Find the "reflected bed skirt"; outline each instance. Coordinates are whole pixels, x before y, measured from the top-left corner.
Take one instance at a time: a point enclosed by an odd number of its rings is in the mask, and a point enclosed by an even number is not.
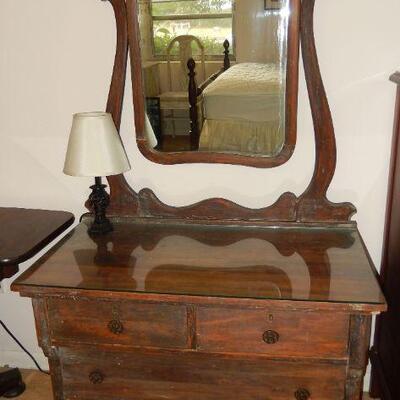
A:
[[[255,154],[260,154],[270,156],[276,155],[281,149],[284,142],[284,130],[280,120],[264,122],[244,121],[210,120],[205,120],[200,136],[199,151],[205,151],[232,152]]]

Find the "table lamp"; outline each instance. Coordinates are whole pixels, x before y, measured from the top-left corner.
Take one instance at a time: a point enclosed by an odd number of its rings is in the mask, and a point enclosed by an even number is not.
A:
[[[101,177],[106,176],[117,175],[130,170],[130,165],[118,133],[112,118],[111,114],[103,112],[89,112],[74,114],[73,120],[64,167],[64,173],[71,176],[90,177],[95,177],[95,184],[91,186],[92,192],[89,198],[89,203],[94,211],[94,221],[87,231],[91,234],[103,234],[113,230],[112,224],[106,216],[106,210],[109,203],[109,196],[105,189],[106,185],[102,184]]]

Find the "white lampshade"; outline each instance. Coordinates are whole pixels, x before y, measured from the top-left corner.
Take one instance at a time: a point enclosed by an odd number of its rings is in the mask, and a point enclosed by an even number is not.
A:
[[[64,173],[68,175],[75,176],[98,177],[116,175],[127,171],[131,168],[120,138],[112,118],[111,114],[103,112],[74,113],[73,120],[64,167]]]

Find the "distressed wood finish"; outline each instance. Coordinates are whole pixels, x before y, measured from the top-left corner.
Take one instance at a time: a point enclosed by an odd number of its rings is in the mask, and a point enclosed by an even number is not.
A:
[[[64,400],[63,389],[63,381],[60,362],[56,348],[51,346],[51,332],[49,326],[49,320],[47,310],[47,301],[42,298],[33,298],[32,303],[34,312],[37,336],[39,345],[48,359],[52,383],[53,394],[54,400]]]
[[[266,399],[283,400],[296,399],[295,394],[300,389],[307,389],[311,395],[310,399],[340,399],[343,391],[342,382],[345,375],[345,366],[325,364],[279,362],[263,359],[259,360],[205,355],[197,353],[187,353],[180,355],[163,352],[129,353],[100,351],[93,358],[90,352],[81,352],[74,349],[62,349],[66,399],[74,398],[78,400],[92,400],[116,398],[127,400],[168,398],[172,400],[201,400],[232,399],[244,400],[255,399]],[[88,377],[92,371],[99,371],[104,378],[101,384],[95,385],[89,383]],[[79,371],[75,365],[80,365]],[[314,378],[318,375],[319,379]]]
[[[350,322],[349,349],[349,353],[348,372],[346,384],[346,399],[351,400],[360,400],[362,395],[364,377],[368,360],[368,350],[370,341],[371,325],[371,317],[363,315],[353,315]]]
[[[288,227],[284,228],[211,224],[207,225],[129,218],[114,221],[114,231],[104,236],[89,237],[85,223],[81,224],[12,285],[12,289],[33,298],[39,341],[50,361],[56,399],[87,399],[116,397],[121,400],[148,400],[162,396],[179,400],[227,399],[236,398],[247,400],[254,398],[293,399],[313,398],[353,400],[360,396],[367,355],[370,313],[385,310],[386,306],[373,272],[373,267],[355,228]]]
[[[197,220],[206,220],[249,221],[296,221],[296,196],[292,193],[285,193],[271,206],[260,209],[250,209],[236,204],[228,200],[219,198],[205,200],[190,206],[182,207],[177,207],[169,206],[161,202],[153,192],[149,189],[143,189],[138,196],[140,207],[140,216],[149,217],[174,218],[179,218]]]
[[[197,345],[199,350],[226,353],[257,353],[278,356],[303,358],[307,357],[322,358],[341,358],[346,359],[349,324],[348,316],[338,314],[335,318],[335,324],[332,324],[331,315],[318,313],[284,312],[275,312],[275,310],[242,310],[200,307],[197,311],[197,324],[198,330]]]
[[[176,348],[187,348],[187,318],[185,306],[126,303],[91,301],[60,300],[52,299],[49,303],[49,317],[53,344],[73,343],[94,344],[104,344],[134,346]],[[120,329],[112,329],[111,323],[120,324]]]

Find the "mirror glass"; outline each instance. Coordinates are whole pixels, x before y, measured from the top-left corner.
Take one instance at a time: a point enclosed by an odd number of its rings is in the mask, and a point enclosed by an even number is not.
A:
[[[160,152],[209,152],[273,157],[279,154],[285,142],[286,81],[287,71],[288,30],[291,11],[289,0],[138,0],[141,57],[146,111],[145,132],[148,146]]]

